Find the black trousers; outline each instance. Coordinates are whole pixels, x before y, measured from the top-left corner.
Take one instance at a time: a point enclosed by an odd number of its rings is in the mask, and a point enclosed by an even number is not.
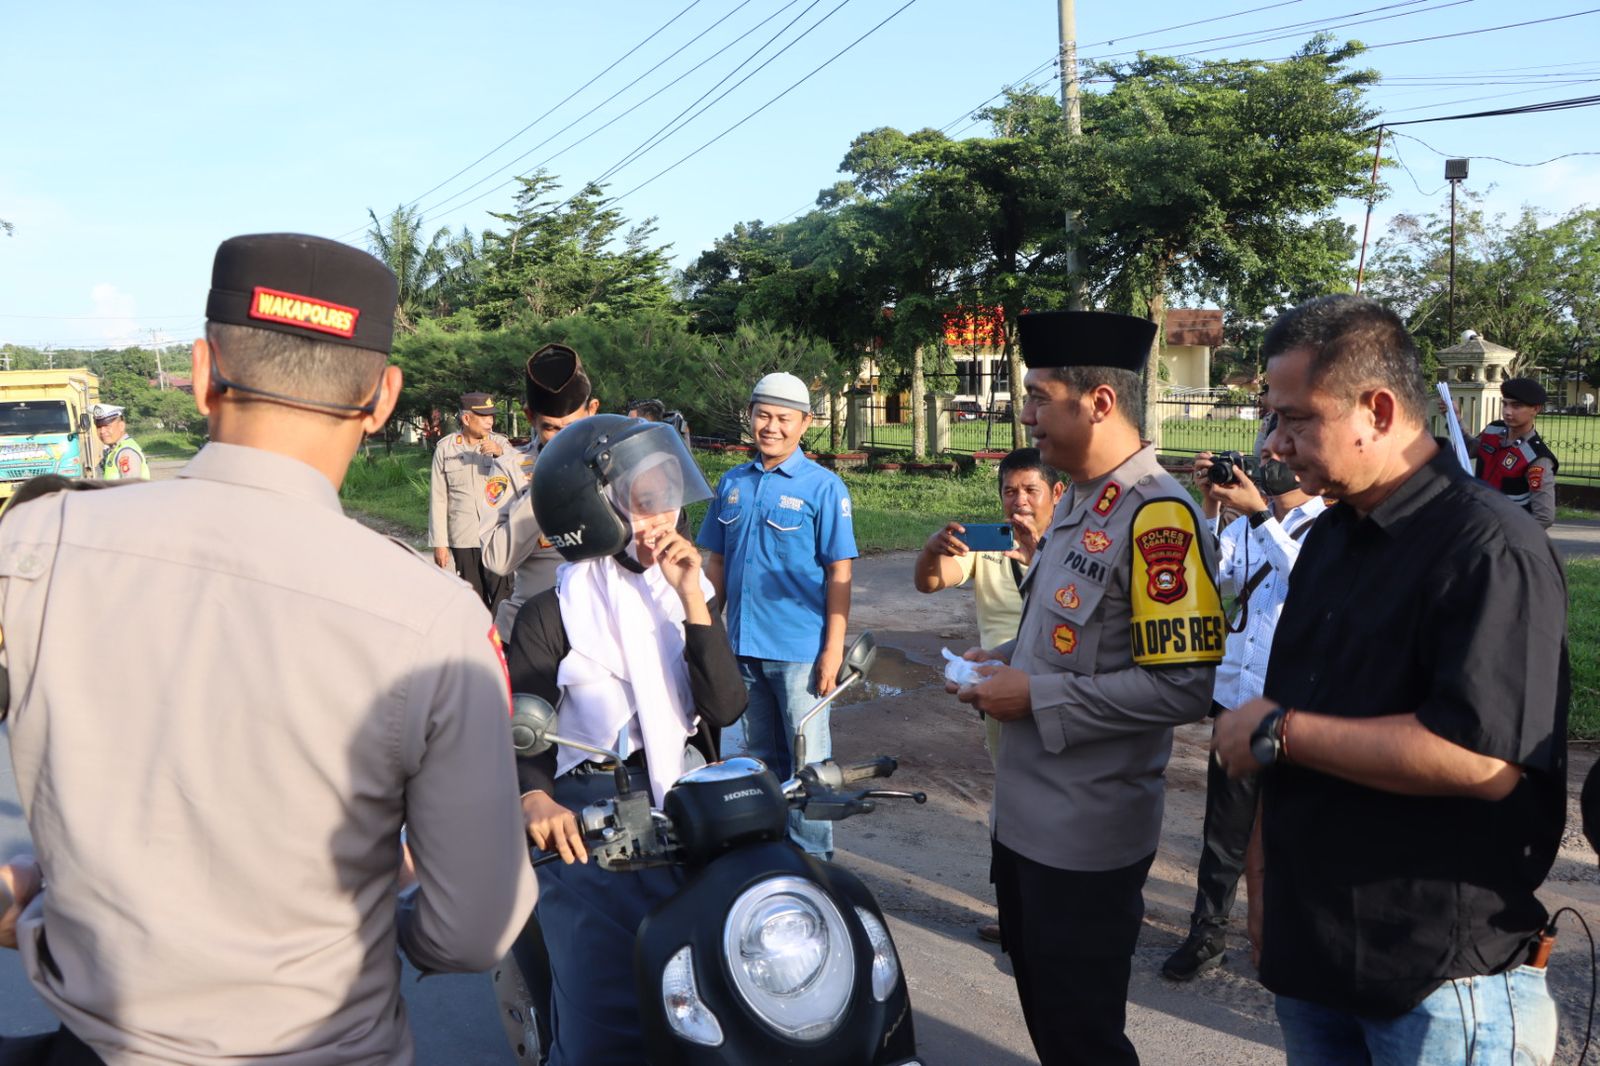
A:
[[[478,594],[492,615],[501,601],[511,592],[512,578],[494,573],[483,565],[481,548],[461,548],[451,547],[450,551],[458,573]]]
[[[1236,780],[1228,777],[1213,750],[1208,761],[1206,808],[1204,813],[1202,849],[1198,864],[1196,901],[1191,920],[1191,930],[1209,926],[1220,928],[1226,925],[1234,903],[1254,822],[1259,792],[1259,774]]]
[[[1143,887],[1155,853],[1121,869],[1099,872],[1065,870],[1039,864],[992,840],[991,879],[996,888],[1003,949],[1010,956],[1027,1027],[1042,1066],[1137,1066],[1139,1059],[1124,1031],[1131,962],[1144,915]]]

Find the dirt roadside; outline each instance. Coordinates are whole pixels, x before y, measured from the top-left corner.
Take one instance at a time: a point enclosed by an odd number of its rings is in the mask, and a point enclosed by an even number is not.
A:
[[[995,915],[988,873],[987,810],[994,778],[973,713],[942,692],[940,645],[959,651],[976,642],[970,590],[921,595],[911,586],[912,553],[894,553],[857,560],[851,630],[872,629],[883,650],[866,692],[834,713],[835,756],[850,759],[883,752],[901,757],[893,787],[927,791],[926,806],[886,800],[874,814],[839,824],[840,861],[864,878],[889,914],[911,987],[921,1048],[930,1063],[1008,1065],[1034,1062],[1005,958],[973,935],[974,924]],[[1179,728],[1170,765],[1162,842],[1145,891],[1147,914],[1135,961],[1128,1017],[1128,1030],[1145,1064],[1263,1064],[1283,1061],[1270,997],[1256,981],[1241,931],[1231,935],[1226,965],[1182,986],[1159,977],[1159,965],[1187,932],[1204,805],[1208,724]],[[1563,848],[1541,897],[1551,909],[1571,905],[1594,927],[1600,924],[1600,869],[1578,829],[1577,792],[1595,756],[1592,751],[1574,749],[1571,760],[1568,828]],[[1590,1000],[1590,945],[1577,923],[1565,918],[1550,972],[1563,1017],[1559,1061],[1576,1062]],[[1233,929],[1243,931],[1242,890]]]

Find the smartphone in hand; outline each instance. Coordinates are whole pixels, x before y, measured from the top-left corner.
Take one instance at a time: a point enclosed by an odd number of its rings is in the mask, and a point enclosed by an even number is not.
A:
[[[1013,547],[1013,530],[1009,523],[975,523],[964,524],[965,534],[955,534],[971,551],[1010,551]]]

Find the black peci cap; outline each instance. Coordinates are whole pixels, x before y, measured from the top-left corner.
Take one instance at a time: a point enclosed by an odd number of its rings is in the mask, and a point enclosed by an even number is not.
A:
[[[542,347],[531,356],[526,365],[528,407],[533,414],[557,418],[565,417],[590,401],[591,385],[576,351],[564,345],[552,343]]]
[[[1544,387],[1535,380],[1527,377],[1517,377],[1503,381],[1500,390],[1503,398],[1541,408],[1548,401],[1548,394]]]
[[[332,240],[300,234],[259,234],[235,237],[222,242],[216,253],[206,312],[207,320],[285,333],[317,341],[349,346],[387,354],[391,351],[398,284],[392,271],[368,253]]]
[[[1110,367],[1139,372],[1145,367],[1156,332],[1156,324],[1146,319],[1106,312],[1086,311],[1027,312],[1018,317],[1019,336],[1024,364],[1031,369],[1076,366]]]

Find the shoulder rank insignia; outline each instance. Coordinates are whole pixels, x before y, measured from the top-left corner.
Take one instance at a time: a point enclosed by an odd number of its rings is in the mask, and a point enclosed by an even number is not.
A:
[[[1122,488],[1114,481],[1108,481],[1091,509],[1098,515],[1104,518],[1111,513],[1123,492]]]
[[[1105,552],[1113,544],[1110,537],[1104,530],[1092,529],[1084,532],[1082,539],[1083,546],[1087,552],[1096,554]]]
[[[1129,589],[1132,611],[1130,634],[1133,658],[1141,666],[1218,664],[1223,656],[1225,638],[1219,593],[1200,548],[1193,511],[1184,501],[1168,498],[1146,502],[1134,516],[1132,534],[1134,548]]]

